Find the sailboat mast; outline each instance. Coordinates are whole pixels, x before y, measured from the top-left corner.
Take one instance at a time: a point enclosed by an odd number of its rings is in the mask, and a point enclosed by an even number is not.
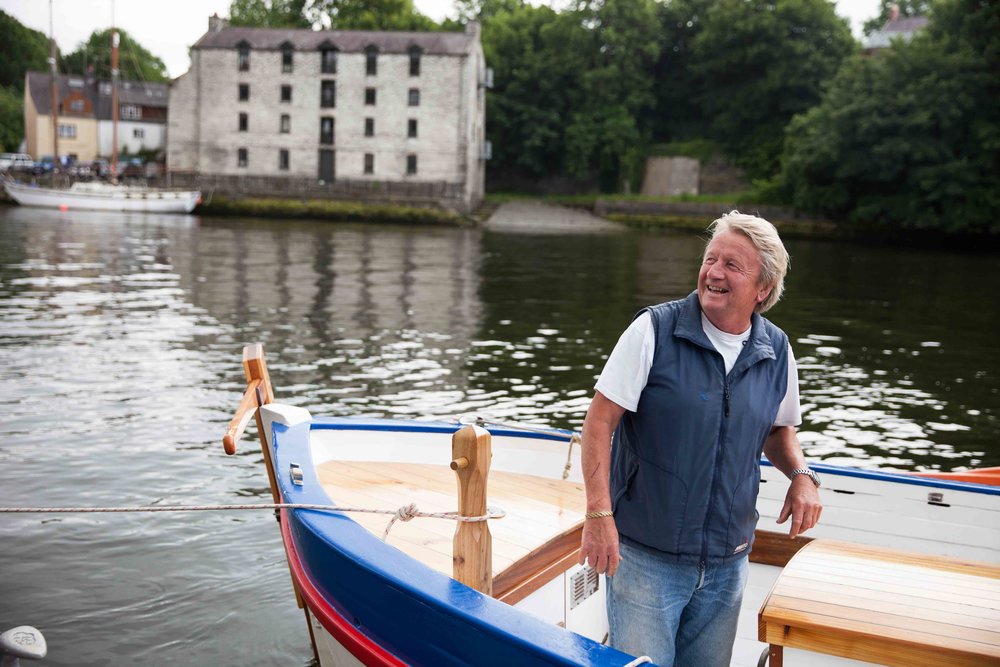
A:
[[[50,33],[49,37],[50,47],[49,63],[50,67],[50,90],[52,107],[51,112],[52,133],[53,141],[53,174],[57,170],[59,165],[58,154],[58,107],[57,76],[56,44],[54,39],[53,20],[53,13],[52,0],[49,0],[50,10]]]
[[[118,125],[119,105],[118,96],[119,82],[118,53],[119,39],[118,30],[112,25],[112,50],[111,61],[112,83],[112,146],[111,169],[113,178],[117,178],[118,144]]]

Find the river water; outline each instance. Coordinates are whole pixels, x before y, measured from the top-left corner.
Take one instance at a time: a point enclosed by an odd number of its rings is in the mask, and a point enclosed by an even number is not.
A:
[[[0,506],[102,506],[268,502],[269,493],[252,427],[235,457],[225,457],[220,440],[242,392],[241,348],[262,341],[278,398],[318,414],[443,418],[468,413],[578,429],[602,363],[637,307],[686,295],[694,287],[702,241],[696,236],[631,232],[576,235],[317,223],[71,213],[0,207]],[[998,256],[788,240],[793,261],[785,299],[768,315],[789,334],[799,363],[804,415],[800,437],[810,459],[869,468],[949,470],[1000,464],[1000,305]],[[260,513],[0,515],[0,630],[26,623],[42,629],[49,643],[48,665],[306,665],[310,659],[307,632],[293,599],[277,526],[269,511]]]

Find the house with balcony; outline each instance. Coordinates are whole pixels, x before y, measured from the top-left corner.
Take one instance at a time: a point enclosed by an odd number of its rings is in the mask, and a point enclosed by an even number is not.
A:
[[[201,186],[238,194],[342,198],[436,204],[462,211],[472,210],[482,199],[489,146],[485,139],[485,87],[490,83],[476,22],[462,32],[385,32],[232,27],[215,15],[209,19],[209,30],[191,48],[191,68],[171,84],[166,165],[175,179],[187,173]]]

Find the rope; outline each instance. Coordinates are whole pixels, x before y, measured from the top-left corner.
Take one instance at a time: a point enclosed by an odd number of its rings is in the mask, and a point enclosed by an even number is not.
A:
[[[109,513],[199,511],[229,511],[273,509],[304,509],[335,512],[349,512],[393,515],[383,533],[382,540],[386,541],[389,531],[396,521],[408,522],[414,518],[435,518],[452,520],[465,523],[478,522],[505,517],[505,511],[500,507],[487,506],[487,514],[479,516],[463,516],[455,512],[436,513],[420,511],[414,503],[402,506],[396,510],[389,510],[301,503],[261,503],[259,504],[227,505],[173,505],[151,506],[95,507],[0,507],[0,513]]]

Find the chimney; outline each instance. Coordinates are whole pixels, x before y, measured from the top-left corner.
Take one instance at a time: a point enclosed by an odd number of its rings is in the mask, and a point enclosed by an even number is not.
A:
[[[215,13],[208,18],[209,32],[219,32],[228,26],[228,22],[226,19],[219,17],[217,13]]]
[[[890,16],[889,21],[892,22],[899,20],[900,14],[900,8],[898,4],[894,3],[890,6]]]
[[[466,35],[471,37],[475,39],[478,39],[480,35],[480,22],[476,20],[470,20],[465,26],[464,31]]]

